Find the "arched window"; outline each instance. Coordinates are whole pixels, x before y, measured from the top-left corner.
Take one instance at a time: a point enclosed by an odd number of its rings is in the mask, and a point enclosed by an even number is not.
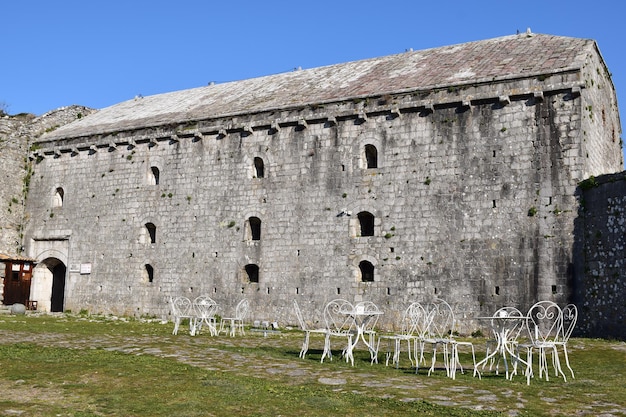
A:
[[[251,240],[260,240],[261,236],[261,220],[257,217],[250,217],[248,220],[248,239]]]
[[[373,282],[374,280],[374,265],[368,261],[364,261],[359,262],[359,267],[361,275],[361,281],[364,282]]]
[[[154,166],[153,166],[149,169],[151,169],[150,181],[151,185],[158,185],[160,180],[160,172],[158,167]]]
[[[245,266],[246,279],[247,277],[248,282],[253,283],[258,283],[259,281],[259,269],[258,265],[254,264],[249,264]]]
[[[360,236],[374,236],[374,221],[375,217],[370,213],[364,211],[357,214],[360,227]]]
[[[254,176],[257,178],[264,178],[264,163],[263,159],[259,157],[255,157],[254,160]]]
[[[56,208],[57,207],[61,207],[63,206],[64,192],[63,188],[59,187],[55,189],[55,193],[53,197],[53,202],[52,206]]]
[[[365,150],[364,148],[365,156],[366,168],[370,169],[373,168],[377,168],[378,166],[377,148],[373,145],[369,144],[365,146]]]
[[[154,268],[149,264],[145,264],[145,268],[144,273],[146,281],[151,283],[152,282],[154,281]]]
[[[150,243],[152,244],[156,243],[156,226],[152,223],[146,223],[145,226],[147,232],[149,237]]]

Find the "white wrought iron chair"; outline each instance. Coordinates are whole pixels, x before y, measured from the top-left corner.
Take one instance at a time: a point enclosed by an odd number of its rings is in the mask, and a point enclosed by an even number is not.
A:
[[[209,329],[210,335],[214,336],[218,334],[216,318],[218,307],[217,303],[209,297],[205,296],[199,296],[193,300],[193,306],[195,313],[195,322],[194,326],[195,330],[195,334],[199,334],[204,324],[206,324]]]
[[[304,334],[304,338],[299,356],[300,358],[304,359],[308,351],[310,339],[310,334],[321,334],[326,335],[327,330],[322,328],[318,329],[309,329],[305,321],[301,311],[298,304],[294,298],[293,305],[294,303],[294,308],[300,327]]]
[[[566,364],[571,374],[572,378],[575,378],[574,373],[569,361],[567,346],[570,337],[575,327],[578,316],[578,311],[576,305],[572,304],[567,304],[562,310],[561,328],[558,334],[558,336],[555,342],[555,346],[558,355],[558,349],[562,348]],[[560,364],[555,364],[555,370],[560,368]],[[558,361],[558,356],[554,354],[553,359]]]
[[[527,366],[526,370],[527,384],[530,384],[530,379],[534,376],[533,367],[533,353],[536,349],[539,371],[539,378],[545,375],[546,380],[549,380],[549,372],[547,360],[547,351],[551,352],[554,356],[553,361],[557,372],[565,376],[560,368],[560,364],[558,360],[558,354],[555,342],[558,340],[562,325],[562,312],[559,306],[555,303],[551,301],[539,301],[532,306],[528,311],[526,324],[528,330],[529,342],[519,344],[519,349],[526,349]]]
[[[352,311],[354,307],[349,301],[342,299],[335,299],[326,304],[324,311],[324,319],[326,326],[326,334],[323,354],[321,358],[322,363],[327,356],[332,361],[331,338],[340,338],[346,340],[346,345],[342,350],[342,354],[348,362],[350,359],[354,336],[356,335],[354,327],[354,320],[344,312],[348,311]]]
[[[225,332],[229,331],[225,328],[225,323],[229,323],[230,331],[229,329],[230,336],[233,337],[236,335],[237,331],[239,331],[241,335],[245,335],[244,325],[245,319],[248,313],[249,307],[249,301],[244,298],[237,305],[235,311],[235,315],[232,317],[225,317],[221,320],[219,333]]]
[[[418,310],[424,310],[419,303],[413,301],[402,314],[399,328],[401,332],[389,334],[379,336],[377,348],[379,352],[381,340],[387,340],[387,349],[385,359],[385,365],[388,366],[390,358],[394,366],[399,367],[402,344],[404,341],[407,347],[408,357],[412,366],[416,366],[414,359],[419,361],[418,352],[418,340],[419,336],[416,334],[418,325],[417,320],[421,315]],[[393,354],[392,351],[392,344],[393,346]]]
[[[174,328],[172,334],[177,335],[178,330],[181,323],[183,319],[189,319],[189,330],[192,337],[195,333],[195,316],[191,300],[189,298],[182,296],[172,297],[169,299],[172,317],[174,324]]]
[[[475,350],[472,343],[467,341],[460,341],[453,338],[456,324],[453,309],[445,300],[437,298],[432,302],[428,304],[425,308],[428,319],[428,334],[423,342],[432,345],[433,353],[432,362],[428,374],[429,376],[435,369],[438,346],[442,346],[443,361],[447,376],[455,380],[457,366],[462,374],[464,371],[459,359],[459,355],[458,350],[460,346],[468,347],[471,351],[474,368],[476,367]]]

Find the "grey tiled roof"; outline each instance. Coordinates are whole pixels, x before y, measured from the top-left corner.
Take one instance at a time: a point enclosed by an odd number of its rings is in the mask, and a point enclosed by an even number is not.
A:
[[[596,46],[593,40],[538,34],[528,35],[524,33],[504,37],[351,62],[220,84],[132,99],[101,110],[44,136],[43,140],[98,134],[135,128],[239,114],[374,95],[416,90],[425,90],[456,85],[553,73],[582,68],[587,54]]]

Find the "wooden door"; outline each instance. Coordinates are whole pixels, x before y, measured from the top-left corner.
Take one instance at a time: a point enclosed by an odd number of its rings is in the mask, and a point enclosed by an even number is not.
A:
[[[30,293],[32,273],[32,266],[30,263],[6,262],[5,265],[4,292],[4,305],[10,305],[20,303],[26,305],[30,297]]]

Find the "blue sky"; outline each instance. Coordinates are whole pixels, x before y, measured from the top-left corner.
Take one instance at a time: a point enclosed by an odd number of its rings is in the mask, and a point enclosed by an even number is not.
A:
[[[0,104],[11,114],[26,112],[38,115],[62,106],[77,104],[101,109],[140,95],[144,96],[207,85],[211,81],[218,83],[290,71],[297,67],[308,68],[404,52],[408,48],[417,50],[514,34],[530,27],[532,32],[595,39],[613,77],[621,110],[626,104],[626,56],[623,45],[626,37],[622,28],[626,2],[607,0],[448,1],[444,2],[363,0],[359,1],[237,0],[220,1],[202,0],[109,0],[105,1],[45,0],[4,1],[0,10]]]

